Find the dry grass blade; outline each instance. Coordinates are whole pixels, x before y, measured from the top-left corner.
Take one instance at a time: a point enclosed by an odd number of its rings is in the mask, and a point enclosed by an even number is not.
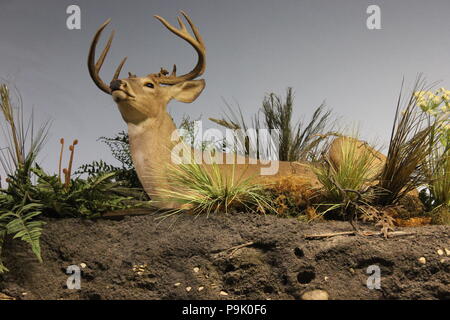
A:
[[[23,166],[28,162],[33,162],[45,142],[48,135],[48,130],[50,125],[49,121],[45,122],[37,131],[37,133],[34,132],[34,114],[32,113],[27,123],[24,119],[22,99],[18,92],[18,107],[14,106],[11,98],[9,89],[4,83],[0,87],[0,107],[6,123],[2,128],[2,132],[7,144],[6,146],[1,149],[0,156],[0,162],[5,172],[9,175],[13,174],[18,168]]]
[[[389,148],[385,164],[380,176],[379,186],[381,193],[378,200],[380,204],[387,205],[395,203],[407,193],[420,186],[423,181],[420,172],[430,151],[430,134],[432,130],[432,126],[427,124],[425,114],[417,112],[417,98],[413,93],[424,90],[426,84],[419,75],[406,105],[401,111],[403,84],[399,95],[394,122],[391,135]]]

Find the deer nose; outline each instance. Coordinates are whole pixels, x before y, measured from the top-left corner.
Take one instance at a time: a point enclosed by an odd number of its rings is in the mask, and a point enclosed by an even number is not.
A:
[[[115,80],[110,83],[110,87],[111,91],[120,90],[121,90],[122,85],[124,86],[127,84],[121,80]]]

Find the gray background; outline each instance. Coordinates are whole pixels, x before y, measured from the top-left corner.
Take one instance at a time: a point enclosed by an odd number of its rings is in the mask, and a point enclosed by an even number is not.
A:
[[[180,73],[191,69],[196,60],[195,51],[183,41],[172,35],[152,16],[157,13],[175,24],[178,10],[183,9],[189,13],[203,35],[207,48],[206,90],[194,104],[171,103],[170,110],[178,122],[185,112],[195,118],[203,114],[204,126],[212,126],[207,117],[219,117],[225,106],[222,99],[236,100],[249,115],[256,111],[266,93],[273,91],[284,94],[286,86],[292,86],[296,93],[295,117],[308,116],[324,99],[339,117],[342,124],[359,123],[363,138],[386,144],[389,135],[397,97],[403,75],[410,86],[418,72],[424,72],[430,81],[442,81],[440,86],[450,87],[450,18],[450,0],[419,1],[415,0],[376,1],[352,0],[269,0],[204,0],[174,1],[170,0],[108,1],[104,0],[88,1],[42,0],[38,1],[0,0],[0,77],[17,85],[23,97],[26,110],[36,109],[38,123],[50,117],[53,121],[50,138],[42,155],[42,162],[46,169],[56,170],[60,137],[80,140],[75,166],[96,159],[111,160],[108,149],[96,140],[99,136],[108,136],[126,128],[111,98],[98,90],[88,76],[86,62],[88,48],[94,32],[102,22],[111,17],[117,34],[102,74],[108,82],[119,60],[126,55],[130,58],[124,70],[143,75],[158,71],[161,66],[169,69],[176,62]],[[78,4],[82,11],[82,30],[69,31],[66,27],[66,7],[71,4]],[[371,31],[366,28],[366,7],[371,4],[380,5],[382,14],[382,30]]]

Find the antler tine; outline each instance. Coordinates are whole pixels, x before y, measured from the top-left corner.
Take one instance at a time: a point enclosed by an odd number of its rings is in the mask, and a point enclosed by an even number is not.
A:
[[[127,57],[125,57],[121,62],[117,68],[114,75],[113,80],[113,81],[118,79],[120,75],[121,69],[122,71],[123,66],[127,60]]]
[[[109,52],[111,45],[115,35],[115,30],[113,30],[108,40],[106,45],[101,54],[95,66],[97,74],[101,68],[102,67],[106,57]]]
[[[197,64],[193,70],[189,73],[182,76],[177,76],[173,73],[169,76],[161,77],[157,80],[162,84],[173,85],[181,82],[194,79],[204,73],[206,62],[205,46],[197,28],[195,26],[189,16],[185,12],[181,11],[181,13],[185,18],[189,24],[194,34],[195,38],[188,32],[186,26],[183,22],[180,17],[177,17],[180,26],[180,30],[174,27],[162,17],[155,15],[155,16],[167,29],[173,33],[186,41],[194,47],[197,52],[198,56],[198,60]]]
[[[177,16],[177,20],[179,24],[182,31],[187,32],[187,29],[184,23],[179,16],[178,18]]]
[[[181,13],[185,18],[188,22],[197,40],[204,46],[203,40],[197,28],[193,23],[190,17],[183,11],[181,11]]]
[[[90,75],[92,79],[99,89],[108,94],[111,94],[111,90],[109,86],[100,78],[99,73],[101,68],[110,49],[115,33],[116,32],[112,31],[107,43],[100,56],[97,62],[95,62],[95,58],[96,48],[101,35],[104,30],[111,21],[111,19],[109,19],[103,23],[97,31],[94,37],[90,47],[88,58],[88,67]],[[116,80],[119,76],[122,68],[127,58],[124,58],[119,65],[115,72],[113,80]]]

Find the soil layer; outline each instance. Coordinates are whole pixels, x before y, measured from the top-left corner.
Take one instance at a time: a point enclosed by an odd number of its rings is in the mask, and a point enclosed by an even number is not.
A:
[[[41,240],[43,263],[37,262],[28,247],[20,241],[7,241],[2,260],[11,271],[0,276],[0,293],[18,299],[300,299],[304,293],[315,289],[326,290],[330,299],[450,299],[450,226],[431,226],[398,229],[412,234],[386,239],[376,236],[338,236],[317,240],[307,240],[304,235],[351,231],[350,223],[343,222],[328,222],[308,224],[292,219],[244,214],[221,214],[208,217],[179,216],[176,221],[170,219],[158,224],[153,216],[131,216],[116,220],[82,220],[78,219],[48,220]],[[81,290],[68,290],[66,268],[72,265],[81,266]],[[367,289],[368,269],[373,264],[381,269],[381,289]],[[359,225],[365,230],[372,229],[370,225]]]

